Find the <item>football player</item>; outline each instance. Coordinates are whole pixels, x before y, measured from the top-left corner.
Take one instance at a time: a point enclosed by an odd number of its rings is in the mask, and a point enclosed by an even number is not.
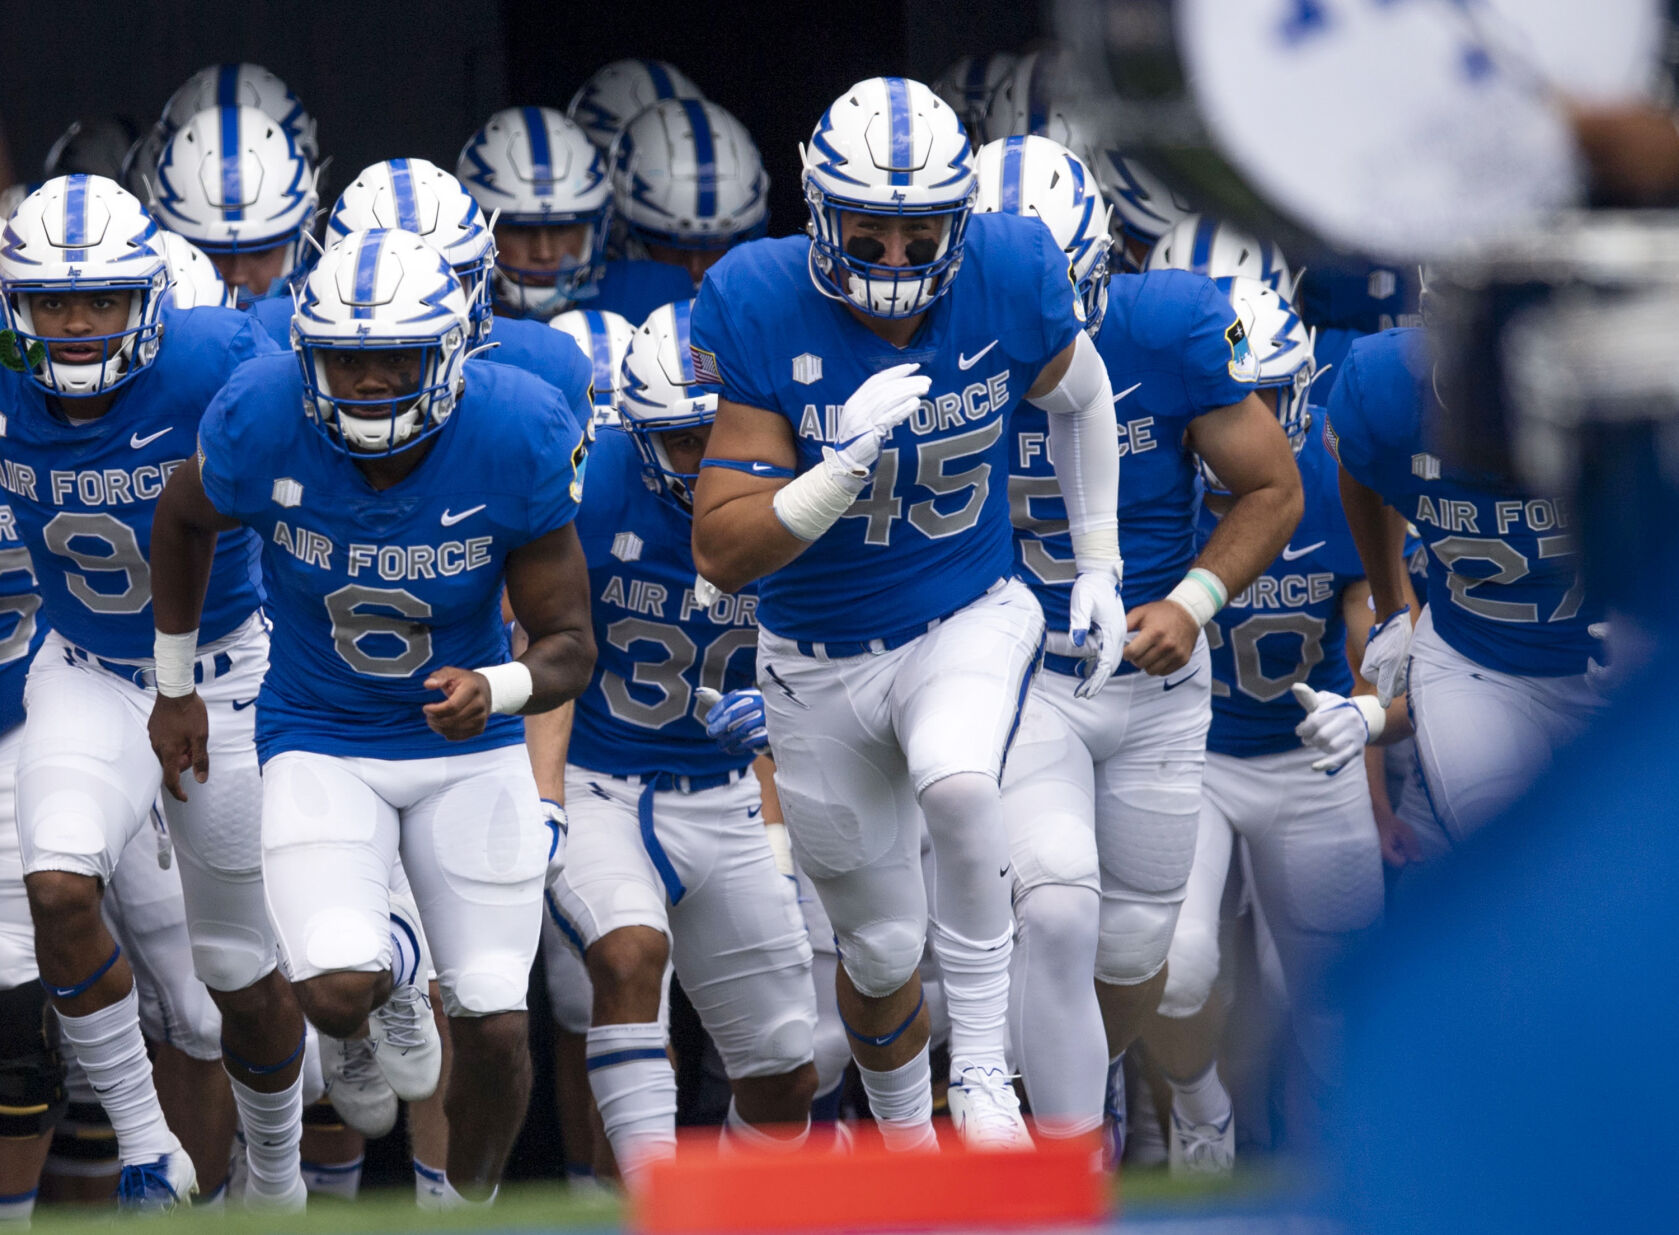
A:
[[[1020,57],[1010,52],[1000,51],[978,55],[962,57],[946,68],[932,83],[932,89],[954,110],[966,129],[972,146],[976,150],[988,141],[987,120],[991,96],[1011,72]]]
[[[658,306],[693,296],[692,283],[685,271],[659,262],[606,259],[613,201],[606,154],[573,122],[551,107],[515,107],[496,112],[462,149],[455,174],[495,224],[497,254],[492,286],[496,313],[544,320],[575,306],[613,311],[639,324]]]
[[[776,868],[752,764],[762,709],[752,691],[757,630],[755,588],[728,595],[698,594],[691,544],[692,491],[716,412],[717,386],[696,381],[688,345],[690,306],[686,301],[661,308],[638,330],[626,360],[622,429],[602,432],[589,459],[591,495],[579,514],[578,529],[590,570],[592,612],[600,655],[590,687],[579,700],[566,758],[567,800],[571,821],[566,863],[552,889],[555,909],[581,944],[595,996],[587,1045],[589,1080],[618,1164],[632,1188],[650,1161],[675,1150],[676,1082],[658,1009],[668,959],[721,1055],[733,1092],[724,1134],[749,1143],[791,1148],[805,1139],[816,1080],[811,1043],[816,1014],[809,945],[792,883]],[[707,735],[702,688],[726,695],[726,705],[750,714],[743,731],[726,733],[722,747]]]
[[[1124,465],[1117,510],[1130,632],[1117,678],[1092,699],[1079,649],[1059,628],[1077,613],[1079,568],[1057,470],[1054,418],[1028,409],[1014,421],[1009,439],[1010,488],[1018,574],[1032,586],[1052,630],[1004,782],[1020,938],[1017,1047],[1040,1128],[1064,1136],[1092,1130],[1100,1123],[1104,1067],[1118,1084],[1122,1055],[1160,998],[1169,946],[1191,868],[1212,688],[1204,626],[1286,543],[1300,513],[1300,483],[1288,442],[1254,385],[1258,373],[1245,328],[1222,290],[1206,278],[1174,270],[1108,279],[1108,213],[1093,176],[1075,154],[1044,137],[1003,138],[980,151],[981,208],[1044,220],[1075,284],[1086,328],[1110,383]],[[1213,461],[1235,498],[1218,536],[1195,545],[1196,452]]]
[[[1288,548],[1218,614],[1207,630],[1212,649],[1213,708],[1193,873],[1170,949],[1165,991],[1142,1040],[1171,1085],[1168,1156],[1173,1172],[1225,1173],[1234,1166],[1236,1139],[1232,1100],[1214,1065],[1227,1010],[1216,981],[1220,968],[1220,909],[1236,840],[1245,841],[1251,894],[1280,961],[1297,1046],[1308,1067],[1308,1093],[1334,1078],[1330,1054],[1336,1016],[1322,987],[1329,963],[1353,934],[1374,924],[1383,904],[1382,870],[1368,779],[1358,758],[1366,732],[1390,737],[1407,729],[1402,702],[1393,704],[1394,726],[1349,665],[1349,631],[1354,659],[1361,654],[1370,594],[1341,509],[1335,468],[1306,404],[1314,372],[1311,337],[1286,299],[1266,283],[1237,275],[1224,281],[1258,360],[1261,397],[1272,406],[1298,456],[1306,510]],[[1197,544],[1205,544],[1229,508],[1232,497],[1214,468],[1202,462],[1205,498],[1197,523]],[[1334,723],[1357,730],[1357,740],[1337,759],[1326,758],[1295,731]],[[1314,719],[1302,723],[1297,698],[1319,709]]]
[[[101,920],[100,903],[120,854],[150,821],[161,778],[144,733],[153,690],[150,542],[152,515],[166,478],[183,463],[207,405],[238,363],[273,349],[254,321],[222,308],[176,309],[166,302],[168,278],[154,223],[133,197],[110,180],[77,175],[49,181],[10,217],[0,249],[0,288],[8,366],[0,374],[6,418],[3,476],[14,516],[39,578],[42,616],[53,629],[31,669],[17,777],[18,822],[39,967],[70,1047],[102,1099],[120,1144],[123,1201],[144,1208],[184,1203],[195,1185],[194,1170],[159,1109],[141,1033],[130,963]],[[252,1149],[250,1203],[295,1207],[303,1203],[298,1161],[302,1019],[276,964],[275,937],[264,901],[258,815],[259,779],[249,709],[266,667],[268,645],[250,535],[225,536],[206,561],[203,646],[184,660],[184,673],[202,685],[221,774],[215,784],[163,805],[180,871],[195,970],[221,1009],[223,1056]]]
[[[1603,697],[1587,675],[1588,662],[1602,651],[1589,628],[1604,617],[1584,588],[1568,505],[1456,467],[1432,453],[1428,437],[1433,420],[1444,414],[1435,392],[1432,363],[1423,329],[1404,327],[1354,341],[1328,399],[1325,440],[1339,462],[1343,505],[1372,590],[1376,618],[1361,667],[1384,705],[1408,688],[1422,786],[1444,842],[1457,845],[1517,797],[1549,763],[1552,753],[1581,731],[1602,706]],[[1427,605],[1413,624],[1403,544],[1408,521],[1428,550]]]
[[[610,62],[591,74],[569,102],[566,114],[604,154],[609,150],[614,139],[628,121],[645,109],[666,99],[703,99],[703,94],[691,79],[674,65],[662,60],[633,58]]]
[[[1098,692],[1117,663],[1124,626],[1115,525],[1118,455],[1108,374],[1084,331],[1065,256],[1040,223],[1010,215],[973,216],[973,157],[959,119],[926,85],[901,78],[874,78],[854,85],[822,115],[802,156],[812,235],[740,245],[709,273],[693,312],[695,374],[724,388],[696,498],[694,548],[702,576],[731,593],[760,578],[759,664],[779,792],[796,854],[831,916],[842,959],[838,999],[873,1112],[891,1146],[932,1142],[928,1021],[916,972],[929,931],[917,804],[930,832],[937,865],[930,940],[944,979],[951,1024],[950,1115],[969,1143],[1012,1147],[1029,1143],[1004,1058],[1012,929],[1009,842],[997,783],[1044,635],[1044,618],[1028,587],[1014,579],[1006,483],[1010,428],[1024,397],[1046,412],[1078,560],[1066,641],[1092,661],[1080,691]]]
[[[744,126],[720,105],[699,99],[675,99],[658,102],[630,119],[615,138],[609,152],[616,216],[623,228],[625,255],[682,267],[698,287],[705,273],[731,246],[767,233],[769,180],[757,148]]]
[[[635,333],[635,326],[618,314],[594,309],[578,309],[559,314],[550,320],[549,325],[568,334],[591,364],[595,422],[597,426],[618,424],[620,420],[617,407],[622,387],[622,363]]]
[[[454,1051],[447,1105],[449,1199],[491,1199],[524,1111],[531,1083],[524,1006],[552,840],[523,749],[520,713],[556,707],[583,689],[593,658],[583,561],[571,523],[581,491],[583,444],[561,394],[519,370],[465,359],[471,325],[465,295],[447,260],[412,232],[353,232],[324,253],[301,290],[294,351],[242,366],[215,401],[199,433],[199,454],[173,473],[156,517],[159,696],[153,715],[154,740],[172,792],[189,766],[199,784],[217,774],[204,743],[204,708],[186,668],[197,640],[204,572],[214,545],[243,523],[259,537],[275,635],[274,660],[256,707],[258,752],[263,760],[263,866],[276,930],[307,1017],[333,1038],[380,1035],[379,1066],[402,1098],[437,1082],[439,1061],[393,1037],[427,1010],[421,998],[383,1016],[397,986],[415,985],[421,961],[390,929],[391,866],[400,852],[433,956]],[[510,662],[500,601],[503,584],[531,645]]]
[[[316,169],[282,124],[255,107],[216,107],[199,112],[186,121],[163,148],[155,173],[150,209],[162,227],[185,236],[207,254],[242,309],[268,297],[286,297],[307,266],[307,242],[317,208]]]

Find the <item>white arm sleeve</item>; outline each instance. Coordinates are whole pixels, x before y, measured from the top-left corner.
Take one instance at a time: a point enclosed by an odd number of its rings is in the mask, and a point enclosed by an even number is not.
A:
[[[1068,510],[1069,527],[1078,571],[1109,569],[1118,565],[1117,508],[1120,465],[1112,390],[1106,367],[1090,338],[1082,330],[1076,338],[1070,365],[1056,388],[1029,402],[1049,414],[1049,442],[1057,479]]]

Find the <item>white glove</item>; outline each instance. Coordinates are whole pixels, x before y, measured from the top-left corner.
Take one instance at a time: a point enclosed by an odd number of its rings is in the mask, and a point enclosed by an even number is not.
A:
[[[880,454],[881,444],[897,426],[911,415],[930,388],[930,378],[919,374],[919,363],[905,363],[873,374],[858,387],[844,405],[839,418],[836,443],[823,453],[849,473],[860,476],[871,473]]]
[[[1612,635],[1610,622],[1605,621],[1589,624],[1586,631],[1590,637],[1603,645],[1602,662],[1595,657],[1588,659],[1585,675],[1590,686],[1599,693],[1607,695],[1618,689],[1624,677],[1623,666],[1610,642]]]
[[[1091,698],[1101,691],[1119,664],[1126,635],[1126,613],[1118,591],[1119,575],[1116,565],[1105,569],[1080,572],[1075,579],[1070,598],[1070,638],[1075,647],[1081,649],[1085,658],[1081,667],[1082,682],[1075,689],[1076,698]]]
[[[564,805],[545,798],[541,800],[545,823],[551,832],[547,872],[544,889],[551,887],[563,868],[566,846],[569,830],[569,821]]]
[[[1376,687],[1378,703],[1384,708],[1396,697],[1405,692],[1408,686],[1409,650],[1413,632],[1409,606],[1405,606],[1371,628],[1369,640],[1361,664],[1361,675]]]
[[[1295,729],[1295,733],[1308,745],[1319,751],[1324,756],[1311,764],[1313,770],[1333,774],[1339,771],[1369,744],[1380,737],[1385,727],[1385,711],[1373,696],[1363,695],[1348,698],[1329,691],[1317,692],[1303,682],[1293,684],[1292,694],[1308,715]]]
[[[779,873],[788,879],[796,879],[789,837],[784,823],[771,821],[764,824],[766,836]]]

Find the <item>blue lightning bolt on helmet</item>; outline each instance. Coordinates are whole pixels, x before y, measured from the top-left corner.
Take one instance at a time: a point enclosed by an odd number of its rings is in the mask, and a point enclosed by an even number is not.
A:
[[[264,292],[255,296],[241,289],[240,305],[287,292],[306,268],[306,241],[317,211],[316,169],[282,124],[255,107],[217,107],[197,113],[182,126],[163,149],[156,170],[151,209],[161,226],[184,235],[212,258],[285,249],[283,268]]]
[[[1189,214],[1160,237],[1146,259],[1144,269],[1175,269],[1200,274],[1218,281],[1240,276],[1252,279],[1276,290],[1286,302],[1292,303],[1296,281],[1283,254],[1275,244],[1260,239],[1229,224],[1201,214]]]
[[[758,149],[743,124],[719,105],[699,99],[670,99],[655,104],[635,116],[615,138],[610,155],[616,212],[627,228],[628,256],[645,257],[648,242],[679,249],[723,249],[764,234],[768,224],[768,179]]]
[[[690,351],[691,301],[680,301],[658,308],[636,332],[622,366],[621,426],[630,433],[642,457],[644,478],[650,489],[673,498],[684,510],[692,510],[692,494],[698,475],[674,471],[660,436],[665,432],[713,423],[721,387],[697,381]]]
[[[632,58],[612,62],[595,71],[571,99],[565,113],[605,152],[630,119],[648,107],[666,99],[700,99],[704,97],[697,85],[674,65],[661,60]]]
[[[618,425],[621,419],[618,408],[622,391],[622,364],[637,330],[627,319],[614,312],[592,309],[577,309],[558,314],[548,324],[571,337],[591,364],[592,372],[591,384],[594,398],[594,420],[597,425]]]
[[[0,307],[18,353],[9,362],[21,364],[35,384],[56,395],[73,398],[93,396],[117,389],[151,364],[157,355],[162,331],[160,316],[169,278],[155,223],[133,196],[105,177],[78,174],[52,179],[28,195],[7,220],[0,242]],[[31,306],[32,295],[85,293],[103,291],[129,294],[128,317],[123,329],[111,334],[68,339],[44,335],[35,328]],[[100,344],[101,360],[82,364],[61,363],[51,357],[53,343]]]
[[[922,83],[902,78],[874,78],[856,84],[827,109],[802,152],[804,193],[811,216],[810,274],[820,292],[875,317],[900,318],[923,313],[948,290],[963,258],[965,233],[977,185],[966,133],[954,111]],[[935,236],[911,242],[908,266],[883,264],[880,241],[854,236],[848,248],[841,226],[845,214],[930,220],[937,225]]]
[[[518,269],[499,259],[493,276],[494,298],[517,316],[546,318],[591,294],[603,271],[613,200],[605,156],[577,125],[553,108],[513,107],[495,113],[467,143],[458,160],[456,174],[483,211],[504,227],[588,225],[580,256],[565,256],[554,269]]]
[[[987,144],[979,149],[975,164],[979,187],[974,210],[979,213],[1002,212],[1037,217],[1047,225],[1067,257],[1085,330],[1095,339],[1107,306],[1112,241],[1109,229],[1111,209],[1103,200],[1089,169],[1070,149],[1041,136],[1010,136]]]
[[[993,52],[983,55],[962,57],[947,68],[932,84],[932,89],[954,110],[966,129],[972,146],[976,149],[999,134],[991,134],[987,127],[987,118],[993,94],[1012,71],[1019,57],[1011,52]]]
[[[456,407],[461,393],[470,326],[465,292],[447,260],[417,234],[399,230],[376,229],[349,233],[325,250],[299,290],[290,336],[302,370],[305,413],[336,448],[361,457],[390,455],[410,448],[441,430]],[[398,398],[362,399],[332,394],[326,364],[333,351],[419,349],[423,361],[416,391]]]
[[[475,343],[485,342],[490,332],[493,312],[489,281],[496,255],[492,231],[476,201],[454,176],[425,159],[397,158],[367,166],[341,194],[327,221],[329,243],[353,232],[378,228],[399,229],[420,235],[446,258],[461,282],[469,303]]]

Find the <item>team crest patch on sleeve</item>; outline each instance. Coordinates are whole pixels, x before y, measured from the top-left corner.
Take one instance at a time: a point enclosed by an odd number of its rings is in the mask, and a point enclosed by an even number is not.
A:
[[[792,360],[792,370],[793,380],[799,384],[810,385],[822,379],[823,362],[821,357],[810,353],[803,353]]]
[[[1324,424],[1324,441],[1329,452],[1339,465],[1340,462],[1339,439],[1332,422],[1326,418]]]
[[[1247,331],[1242,321],[1237,317],[1223,333],[1231,352],[1229,370],[1232,377],[1242,381],[1256,381],[1259,376],[1258,360],[1252,350]]]
[[[303,486],[293,478],[279,478],[274,481],[271,493],[273,502],[287,508],[300,506],[303,494]],[[203,457],[201,450],[200,455],[201,466]]]
[[[691,359],[696,383],[702,384],[721,385],[723,380],[721,376],[717,358],[713,352],[690,344]]]
[[[588,445],[592,437],[592,425],[584,430],[570,456],[572,475],[569,487],[569,496],[574,504],[582,501]]]

